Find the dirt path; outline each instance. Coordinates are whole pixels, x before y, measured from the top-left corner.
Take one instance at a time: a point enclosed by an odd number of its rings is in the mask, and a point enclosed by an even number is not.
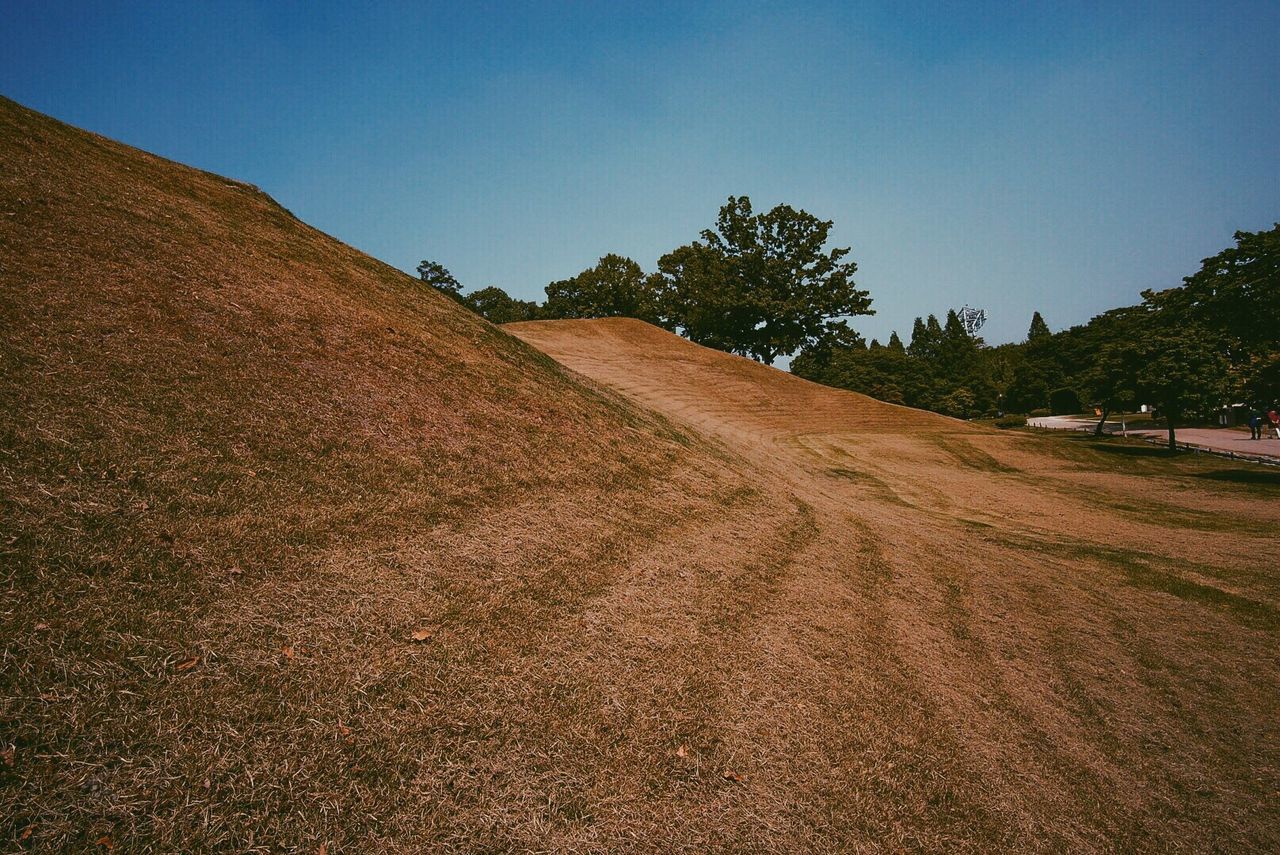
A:
[[[1275,848],[1280,744],[1271,722],[1280,694],[1274,650],[1280,603],[1276,579],[1256,561],[1274,549],[1280,505],[1188,477],[1150,473],[1140,479],[1100,471],[1088,455],[1065,459],[1035,437],[981,431],[953,420],[819,387],[758,364],[701,348],[638,322],[617,320],[516,325],[507,328],[570,368],[720,442],[779,508],[803,507],[805,536],[767,535],[738,560],[788,547],[757,595],[737,607],[733,621],[751,628],[708,657],[722,668],[718,692],[727,705],[713,728],[751,784],[750,806],[772,830],[817,844],[854,840],[905,845],[1163,848],[1167,846]],[[728,554],[757,534],[712,527],[680,547],[684,555]],[[612,609],[631,610],[638,597],[632,590],[615,592]]]

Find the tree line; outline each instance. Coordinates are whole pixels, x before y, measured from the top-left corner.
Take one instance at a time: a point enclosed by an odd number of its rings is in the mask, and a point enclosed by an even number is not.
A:
[[[660,257],[655,272],[646,273],[633,259],[610,253],[572,278],[548,283],[544,303],[516,299],[494,285],[466,294],[444,266],[424,260],[417,270],[423,281],[496,323],[549,319],[632,317],[675,331],[697,343],[770,363],[780,355],[794,354],[790,371],[801,377],[890,401],[962,418],[1009,413],[1075,413],[1095,405],[1102,412],[1098,430],[1110,413],[1152,404],[1168,423],[1170,447],[1175,445],[1175,425],[1210,416],[1226,403],[1271,407],[1280,399],[1280,223],[1268,231],[1235,233],[1235,245],[1202,262],[1201,269],[1173,288],[1143,291],[1141,303],[1104,312],[1087,323],[1054,333],[1036,311],[1025,341],[992,346],[967,332],[954,311],[916,319],[907,344],[894,332],[886,343],[868,342],[848,325],[850,317],[873,314],[869,292],[855,286],[849,248],[826,248],[832,223],[785,204],[757,214],[747,196],[729,197],[713,227],[702,231],[699,238]]]
[[[1141,303],[1108,311],[1083,324],[1052,334],[1039,312],[1033,315],[1025,342],[990,347],[967,334],[953,311],[941,326],[934,316],[916,320],[910,342],[904,346],[895,333],[887,345],[858,339],[834,345],[819,341],[807,347],[792,361],[792,372],[807,378],[892,401],[960,417],[1030,412],[1077,413],[1089,406],[1101,410],[1097,431],[1112,411],[1130,411],[1140,404],[1151,404],[1167,422],[1170,448],[1175,447],[1175,427],[1189,420],[1209,418],[1223,406],[1238,403],[1256,409],[1274,406],[1280,397],[1280,224],[1268,231],[1235,233],[1235,245],[1203,261],[1199,270],[1174,288],[1143,291]]]
[[[767,362],[822,341],[854,336],[843,317],[871,313],[869,292],[857,288],[852,278],[857,266],[846,258],[850,248],[826,248],[832,223],[785,204],[756,214],[748,197],[731,197],[720,210],[715,227],[702,231],[699,238],[660,257],[656,272],[646,273],[634,260],[615,254],[604,255],[596,264],[573,277],[547,284],[545,303],[515,299],[494,285],[464,295],[457,280],[439,263],[424,260],[418,268],[420,279],[497,324],[527,320],[615,317],[633,317],[679,333],[697,343]]]

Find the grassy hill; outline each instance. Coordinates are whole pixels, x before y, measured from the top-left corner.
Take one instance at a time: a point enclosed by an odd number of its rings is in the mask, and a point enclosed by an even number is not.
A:
[[[550,322],[496,329],[408,277],[306,226],[253,187],[156,158],[0,100],[0,849],[43,851],[845,851],[863,849],[1277,849],[1279,824],[1280,586],[1269,557],[1280,534],[1280,483],[1267,472],[1214,460],[1168,459],[1145,447],[999,433],[815,385],[629,320]]]
[[[106,834],[167,849],[342,840],[349,822],[362,839],[388,839],[461,819],[447,788],[466,765],[468,733],[490,726],[484,694],[501,692],[496,673],[529,656],[614,572],[638,538],[673,519],[704,513],[740,489],[688,436],[617,398],[572,378],[556,364],[406,276],[308,227],[252,187],[162,160],[0,101],[0,509],[3,515],[3,741],[14,753],[0,772],[4,840],[80,847]],[[439,817],[405,802],[405,786],[439,803]],[[405,643],[422,627],[436,634],[431,642]]]

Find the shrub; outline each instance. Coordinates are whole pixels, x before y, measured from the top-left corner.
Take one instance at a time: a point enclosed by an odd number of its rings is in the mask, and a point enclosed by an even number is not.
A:
[[[1049,416],[1053,414],[1051,410],[1047,408],[1037,408],[1039,409],[1034,409],[1028,412],[1027,417],[1042,417]]]
[[[1006,429],[1018,427],[1022,427],[1026,425],[1026,416],[1013,414],[1009,414],[998,418],[994,421],[994,426],[1001,429]]]

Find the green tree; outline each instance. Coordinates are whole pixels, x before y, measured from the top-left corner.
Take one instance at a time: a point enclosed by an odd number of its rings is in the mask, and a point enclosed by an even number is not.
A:
[[[763,214],[754,214],[748,197],[730,197],[720,211],[715,230],[703,230],[701,239],[663,256],[658,265],[665,282],[661,301],[664,319],[697,343],[752,357],[768,364],[781,354],[792,353],[832,332],[827,323],[838,317],[871,314],[869,292],[857,289],[853,280],[856,264],[844,260],[849,248],[824,249],[833,224],[783,204]]]
[[[827,369],[835,355],[851,350],[864,350],[867,346],[862,336],[851,328],[845,320],[827,322],[823,333],[803,349],[796,357],[810,374],[822,373]],[[798,376],[804,376],[808,379],[815,379],[808,375],[798,373]],[[791,372],[796,373],[794,359]]]
[[[461,300],[461,286],[457,279],[440,263],[423,259],[417,267],[417,271],[421,281],[456,300]]]
[[[965,395],[962,399],[967,402],[963,410],[965,418],[994,407],[995,401],[994,386],[987,374],[987,363],[983,356],[980,340],[969,334],[960,321],[956,312],[952,310],[947,313],[938,346],[935,374],[938,380],[938,398],[950,397],[963,388]],[[951,409],[955,410],[956,398],[952,398]]]
[[[929,314],[927,321],[917,317],[914,322],[911,339],[906,350],[914,357],[930,361],[937,359],[941,352],[943,335],[943,331],[935,315]]]
[[[518,300],[510,296],[502,289],[496,286],[491,286],[466,294],[461,301],[478,314],[495,324],[500,324],[539,319],[541,315],[540,307],[533,301]]]
[[[945,415],[963,419],[968,419],[974,414],[977,404],[974,394],[966,388],[959,387],[941,398],[938,403],[938,411]]]
[[[1035,311],[1029,327],[1027,338],[1027,342],[1038,341],[1049,337],[1051,333],[1045,321],[1039,312]]]
[[[924,361],[910,356],[896,335],[892,336],[888,345],[868,347],[857,333],[846,328],[840,337],[824,338],[804,348],[792,361],[790,371],[798,376],[828,385],[861,393],[887,402],[917,407],[933,407],[937,396],[932,375],[926,371]]]
[[[1007,343],[983,349],[984,373],[994,390],[999,409],[1003,411],[1011,411],[1008,394],[1016,371],[1021,364],[1024,356],[1024,346],[1016,343]]]
[[[1236,232],[1234,238],[1236,245],[1204,260],[1199,271],[1184,279],[1183,287],[1162,293],[1161,299],[1165,305],[1180,311],[1220,337],[1224,354],[1231,364],[1236,391],[1248,395],[1255,405],[1272,404],[1280,397],[1276,365],[1280,363],[1280,223],[1272,229],[1261,232]]]
[[[1022,356],[1015,368],[1005,396],[1006,408],[1012,412],[1027,412],[1049,406],[1050,392],[1066,385],[1071,366],[1064,368],[1064,363],[1070,363],[1070,358],[1063,355],[1064,335],[1051,333],[1039,312],[1034,312],[1027,339],[1022,349]]]
[[[1113,411],[1130,409],[1136,405],[1135,379],[1138,367],[1133,342],[1141,334],[1140,327],[1145,311],[1137,307],[1127,307],[1109,311],[1094,318],[1080,330],[1084,340],[1085,364],[1075,376],[1075,382],[1084,392],[1089,401],[1100,409],[1100,417],[1094,431],[1095,435],[1101,436],[1107,419]]]
[[[1134,392],[1139,398],[1155,405],[1167,423],[1169,449],[1176,450],[1175,428],[1189,415],[1206,416],[1220,406],[1227,388],[1228,364],[1221,351],[1220,341],[1202,326],[1167,308],[1160,307],[1159,295],[1147,292],[1149,312],[1140,325],[1140,334],[1125,347],[1120,359],[1131,367]]]
[[[546,286],[547,299],[544,311],[547,317],[556,318],[632,317],[663,326],[658,300],[663,284],[661,278],[653,274],[646,276],[639,265],[631,259],[613,253],[600,258],[596,265],[569,279],[553,282]]]

